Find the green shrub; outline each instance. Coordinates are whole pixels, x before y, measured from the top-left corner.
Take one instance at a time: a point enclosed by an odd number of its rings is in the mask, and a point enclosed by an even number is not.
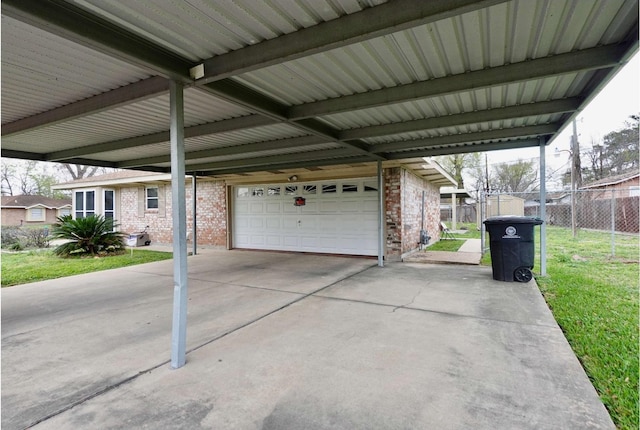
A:
[[[7,226],[3,226],[1,230],[0,229],[2,248],[13,249],[15,244],[20,242],[21,232],[20,227]]]
[[[24,227],[6,226],[1,229],[2,248],[9,249],[15,251],[20,251],[29,248],[45,248],[49,247],[50,238],[48,225],[47,227]]]
[[[101,216],[91,216],[84,218],[74,219],[69,215],[58,218],[58,223],[53,225],[52,237],[56,239],[65,239],[69,241],[53,249],[56,255],[68,257],[68,256],[88,254],[88,255],[107,254],[117,253],[124,250],[124,233],[113,230],[115,226],[112,219],[106,219]]]

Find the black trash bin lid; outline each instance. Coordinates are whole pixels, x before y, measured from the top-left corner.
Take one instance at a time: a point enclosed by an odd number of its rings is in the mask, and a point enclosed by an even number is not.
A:
[[[507,224],[528,224],[539,225],[543,223],[543,220],[539,218],[522,216],[495,216],[487,219],[483,222],[485,225],[490,224],[494,225]]]

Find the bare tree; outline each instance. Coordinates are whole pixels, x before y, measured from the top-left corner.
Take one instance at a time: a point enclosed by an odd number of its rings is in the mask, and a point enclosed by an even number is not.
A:
[[[91,166],[74,164],[64,163],[61,165],[71,176],[72,180],[76,180],[85,178],[93,176],[97,173],[100,168],[96,166]]]
[[[495,185],[496,190],[502,192],[523,192],[532,191],[538,183],[538,173],[535,161],[527,161],[519,160],[514,163],[505,163],[494,166],[494,171],[496,180]]]
[[[2,195],[13,195],[13,183],[15,179],[16,170],[14,165],[10,164],[6,159],[2,159],[1,168],[0,172],[1,176],[1,187]]]

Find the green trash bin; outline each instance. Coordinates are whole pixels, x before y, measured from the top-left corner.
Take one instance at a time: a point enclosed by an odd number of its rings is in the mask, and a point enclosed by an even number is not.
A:
[[[492,262],[493,279],[508,282],[529,282],[533,277],[531,270],[534,264],[535,251],[534,242],[534,226],[543,224],[543,220],[537,218],[518,216],[499,216],[489,218],[483,222],[490,236],[490,250]]]

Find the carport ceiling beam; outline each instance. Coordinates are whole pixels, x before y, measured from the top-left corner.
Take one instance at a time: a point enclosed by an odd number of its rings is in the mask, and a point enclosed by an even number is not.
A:
[[[179,80],[186,83],[192,82],[188,71],[195,64],[129,31],[68,2],[62,1],[24,0],[2,0],[2,14],[97,51],[139,66],[152,69],[166,77]]]
[[[304,104],[292,107],[289,111],[289,118],[296,120],[304,118],[340,113],[391,104],[479,89],[489,87],[565,74],[618,66],[628,49],[628,45],[622,45],[609,45],[496,67],[404,85]]]
[[[144,100],[167,92],[169,88],[169,81],[162,77],[151,77],[92,97],[16,121],[2,125],[2,136],[6,137],[27,130],[33,130],[41,127],[53,125],[57,123],[97,113],[108,109],[112,109],[132,102]]]
[[[186,166],[189,171],[202,171],[233,168],[240,168],[256,166],[262,166],[271,170],[279,170],[271,166],[279,164],[331,159],[348,157],[358,155],[347,149],[340,148],[321,151],[313,151],[300,153],[241,159],[191,165]]]
[[[303,136],[293,138],[259,142],[205,150],[189,152],[185,154],[186,160],[195,160],[213,157],[234,155],[271,150],[297,148],[325,143],[327,143],[327,139],[315,136]],[[154,164],[168,163],[170,160],[170,156],[159,156],[128,160],[117,164],[121,168],[137,167]]]
[[[466,143],[461,145],[446,147],[431,148],[417,151],[403,152],[389,155],[389,160],[413,157],[427,157],[445,155],[470,153],[509,149],[513,149],[537,146],[541,143],[539,138],[530,138],[532,139],[508,140],[498,142],[480,143]]]
[[[212,171],[196,171],[199,176],[215,176],[261,172],[284,170],[291,169],[312,168],[326,166],[349,165],[371,162],[370,158],[363,156],[352,156],[350,157],[338,158],[322,160],[286,162],[273,164],[266,166],[253,166],[234,168],[223,169]],[[187,166],[187,169],[190,173],[192,170],[190,166]]]
[[[168,143],[170,138],[170,131],[165,131],[142,136],[107,142],[70,149],[53,152],[46,155],[45,159],[48,161],[58,161],[65,160],[71,157],[121,150],[142,146],[166,142]],[[274,124],[274,121],[259,115],[250,115],[246,116],[189,127],[184,129],[185,138],[190,138],[213,134],[258,127]]]
[[[449,18],[504,2],[506,0],[442,0],[438,1],[410,0],[392,0],[377,6],[372,7],[306,28],[269,40],[221,55],[203,61],[204,75],[197,83],[206,83],[308,56],[422,25]]]
[[[311,118],[294,121],[288,119],[287,116],[288,107],[274,100],[255,91],[229,79],[226,79],[201,86],[201,89],[233,103],[244,107],[274,120],[285,123],[295,128],[320,137],[323,137],[344,147],[361,153],[368,156],[372,160],[382,160],[382,156],[371,153],[368,149],[368,145],[364,142],[354,141],[347,142],[343,141],[338,138],[339,130],[329,126],[321,121]]]
[[[366,127],[344,131],[339,134],[340,138],[344,140],[386,136],[402,133],[464,125],[534,116],[568,112],[572,112],[578,109],[582,100],[577,98],[564,99],[499,108],[444,116],[383,125]]]
[[[512,138],[545,135],[549,135],[553,134],[559,130],[560,124],[545,124],[540,125],[493,130],[436,137],[424,139],[420,139],[372,145],[372,151],[377,152],[385,153],[400,151],[422,150],[431,147],[466,143],[470,143]],[[399,152],[396,157],[386,153],[386,159],[410,158],[406,152]]]

